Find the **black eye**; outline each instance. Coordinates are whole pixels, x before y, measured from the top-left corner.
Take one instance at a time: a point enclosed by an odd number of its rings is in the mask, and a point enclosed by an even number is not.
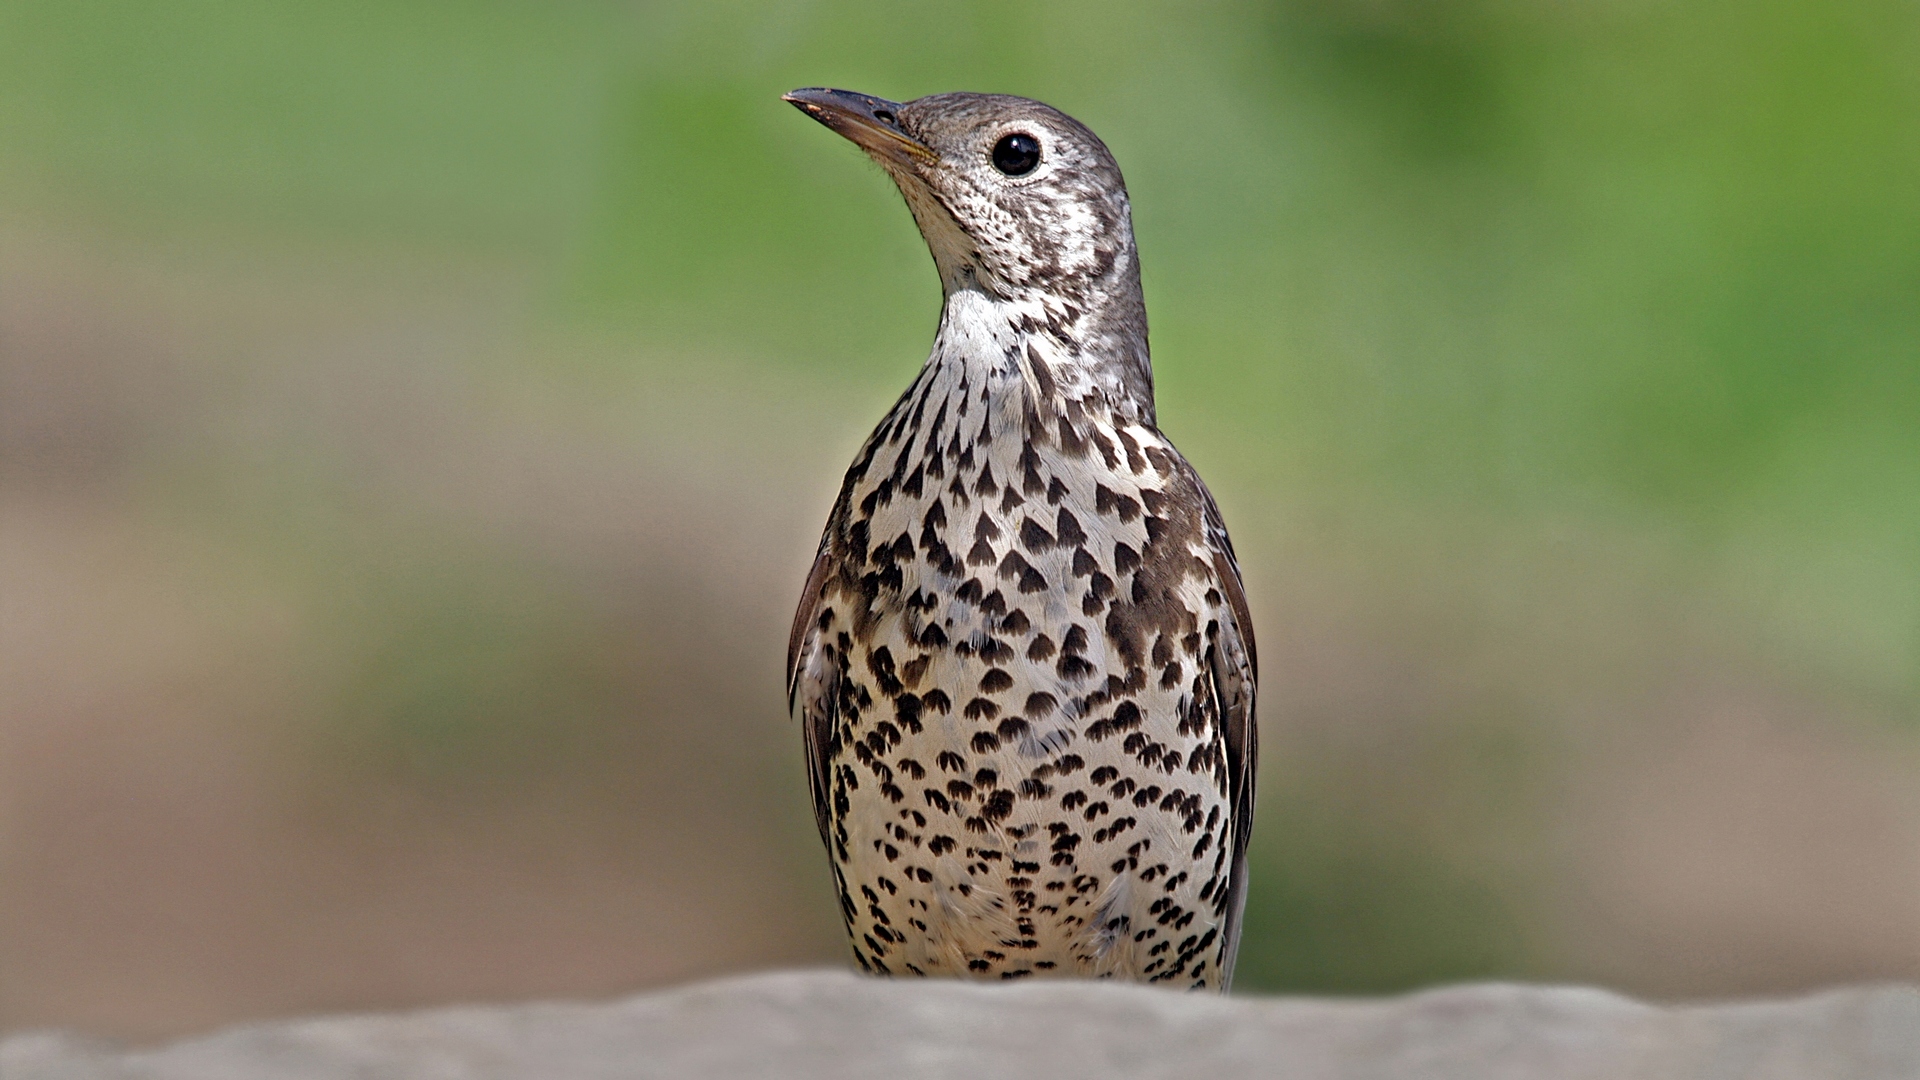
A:
[[[1011,176],[1019,176],[1030,172],[1039,164],[1040,148],[1037,138],[1025,133],[1013,133],[1003,137],[994,145],[991,155],[994,166],[1002,173]]]

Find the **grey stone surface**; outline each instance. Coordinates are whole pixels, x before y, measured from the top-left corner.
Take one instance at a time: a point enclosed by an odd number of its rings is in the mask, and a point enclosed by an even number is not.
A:
[[[1594,989],[1487,984],[1458,986],[1390,999],[1217,998],[1133,986],[1059,982],[1004,985],[872,980],[833,970],[766,974],[713,982],[605,1003],[548,1003],[325,1017],[246,1025],[153,1048],[128,1049],[59,1033],[25,1033],[0,1042],[0,1080],[523,1080],[606,1080],[648,1077],[1020,1078],[1025,1077],[1283,1077],[1292,1080],[1516,1080],[1523,1078],[1742,1080],[1868,1080],[1920,1078],[1920,989],[1893,986],[1841,989],[1792,1000],[1658,1008]]]

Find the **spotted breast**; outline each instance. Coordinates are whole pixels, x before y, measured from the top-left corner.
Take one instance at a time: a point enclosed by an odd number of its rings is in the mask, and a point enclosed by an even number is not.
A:
[[[1039,102],[984,95],[941,95],[901,104],[841,91],[802,90],[787,98],[863,147],[897,181],[934,255],[946,293],[940,329],[926,366],[858,452],[830,516],[789,637],[789,703],[803,730],[814,807],[857,962],[872,973],[1014,978],[1047,975],[1128,979],[1223,990],[1230,981],[1244,896],[1256,746],[1253,632],[1227,530],[1207,488],[1157,427],[1126,188],[1105,146],[1080,124]]]

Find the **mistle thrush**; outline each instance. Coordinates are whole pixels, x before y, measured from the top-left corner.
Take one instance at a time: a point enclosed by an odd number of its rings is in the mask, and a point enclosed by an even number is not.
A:
[[[1049,106],[1019,97],[944,93],[901,104],[834,89],[801,89],[784,98],[862,148],[896,181],[934,257],[945,306],[930,357],[847,470],[792,626],[787,663],[790,708],[802,727],[814,806],[857,962],[868,972],[1008,979],[1048,975],[1127,979],[1223,990],[1231,979],[1244,900],[1256,761],[1254,630],[1226,528],[1208,489],[1156,425],[1147,331],[1127,190],[1109,150],[1088,128]]]

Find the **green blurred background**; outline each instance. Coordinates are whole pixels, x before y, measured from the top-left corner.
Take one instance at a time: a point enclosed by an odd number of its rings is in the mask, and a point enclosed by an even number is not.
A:
[[[1243,990],[1372,993],[1466,978],[1582,979],[1654,996],[1755,994],[1865,978],[1920,979],[1920,10],[1904,0],[1524,3],[1495,0],[1283,0],[1279,4],[146,2],[0,2],[0,1030],[54,1024],[146,1037],[291,1011],[620,992],[708,973],[843,959],[780,685],[785,624],[844,463],[925,354],[940,304],[931,262],[888,180],[777,97],[792,86],[835,85],[897,98],[963,88],[1041,97],[1089,123],[1114,149],[1132,188],[1165,428],[1209,478],[1236,533],[1263,644],[1261,819],[1240,978]]]

